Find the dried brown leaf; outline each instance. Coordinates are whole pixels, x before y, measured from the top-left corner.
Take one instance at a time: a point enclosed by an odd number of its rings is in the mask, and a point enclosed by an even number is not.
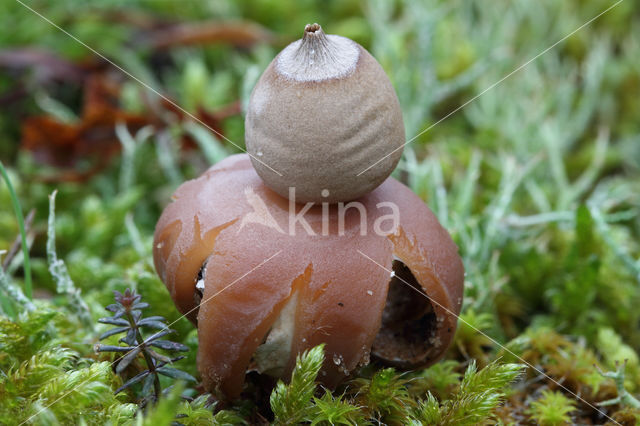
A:
[[[196,23],[182,23],[166,28],[161,28],[149,34],[150,43],[153,48],[160,49],[172,48],[177,46],[200,45],[204,44],[225,43],[238,47],[246,48],[260,42],[274,42],[274,36],[266,29],[260,25],[249,21],[205,21]]]

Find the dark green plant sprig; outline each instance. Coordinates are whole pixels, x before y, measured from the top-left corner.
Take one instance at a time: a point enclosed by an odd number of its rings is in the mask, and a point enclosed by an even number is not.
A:
[[[163,317],[159,316],[142,317],[142,309],[148,308],[149,304],[141,301],[141,296],[126,288],[124,293],[114,291],[116,303],[107,306],[106,310],[113,312],[112,316],[99,319],[100,323],[109,324],[116,327],[100,335],[100,340],[122,333],[127,333],[118,341],[126,346],[97,344],[96,351],[101,352],[125,353],[115,364],[115,373],[122,374],[141,353],[144,358],[147,368],[128,380],[115,391],[116,394],[142,381],[143,404],[149,400],[158,401],[162,393],[160,375],[180,380],[196,382],[192,375],[167,365],[184,358],[184,356],[171,357],[159,353],[152,348],[157,348],[169,353],[188,351],[188,347],[180,343],[160,339],[175,331],[168,328]],[[160,330],[145,339],[141,332],[142,328]]]

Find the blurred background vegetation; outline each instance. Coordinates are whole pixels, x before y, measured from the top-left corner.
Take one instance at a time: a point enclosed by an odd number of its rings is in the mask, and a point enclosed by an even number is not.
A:
[[[155,222],[177,186],[243,146],[243,111],[256,79],[281,48],[300,37],[305,24],[318,21],[327,33],[351,37],[373,53],[391,78],[403,108],[407,137],[415,136],[395,174],[424,199],[458,243],[467,270],[462,320],[447,361],[411,375],[409,384],[367,369],[353,386],[371,399],[323,396],[305,420],[332,423],[379,420],[390,423],[533,422],[548,424],[616,422],[635,425],[640,412],[632,395],[640,392],[640,65],[640,4],[633,0],[492,0],[331,0],[179,1],[175,0],[7,1],[0,3],[0,153],[25,214],[35,211],[28,233],[35,299],[30,309],[11,294],[24,286],[23,258],[14,242],[19,231],[7,185],[0,184],[0,250],[5,250],[0,333],[0,423],[29,419],[36,423],[117,422],[132,421],[137,394],[111,395],[119,380],[104,362],[114,360],[91,349],[104,326],[79,323],[78,296],[94,320],[102,316],[116,289],[135,288],[150,305],[148,314],[162,314],[171,322],[179,316],[151,264],[151,243]],[[461,377],[470,364],[491,368],[524,359],[562,384],[564,388],[529,367],[511,387],[481,390],[499,395],[489,407],[468,406],[475,418],[456,410],[473,395]],[[189,415],[180,422],[212,421],[214,407],[180,402],[175,395],[147,417],[169,423],[177,406]],[[67,263],[70,286],[51,272],[51,253],[47,251],[48,195],[58,189],[55,223],[57,257]],[[219,414],[217,422],[254,422],[274,415],[249,397]],[[176,339],[192,349],[179,365],[194,376],[197,334],[184,318],[175,324]],[[47,407],[55,397],[79,385],[65,373],[91,374],[93,388]],[[372,391],[376,382],[405,396],[389,395],[402,409],[375,404]],[[613,8],[499,84],[492,85],[614,4]],[[623,388],[597,370],[614,371],[626,359]],[[193,118],[125,74],[119,66],[198,118]],[[337,411],[340,402],[354,409],[332,420],[319,407]],[[620,396],[626,389],[630,397],[596,409],[594,405]],[[26,4],[81,41],[77,41],[28,9]],[[202,122],[229,139],[233,145],[208,130]],[[196,397],[198,388],[187,388],[185,393]]]

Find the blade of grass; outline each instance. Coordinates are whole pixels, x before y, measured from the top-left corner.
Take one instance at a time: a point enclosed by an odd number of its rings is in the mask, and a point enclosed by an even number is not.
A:
[[[20,232],[23,254],[24,259],[23,264],[24,274],[25,278],[24,283],[25,287],[24,292],[28,299],[32,299],[32,284],[29,251],[28,249],[22,209],[12,184],[2,162],[0,160],[0,172],[6,183],[9,190],[15,214],[17,219]]]

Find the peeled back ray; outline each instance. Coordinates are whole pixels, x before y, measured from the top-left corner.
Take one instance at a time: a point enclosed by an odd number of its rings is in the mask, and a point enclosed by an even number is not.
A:
[[[328,222],[323,221],[323,206],[315,206],[302,215],[309,230],[298,221],[290,228],[289,208],[299,214],[304,206],[294,204],[269,189],[256,174],[247,154],[231,156],[211,168],[200,177],[180,186],[158,222],[154,237],[154,258],[156,269],[180,311],[197,323],[199,336],[198,365],[205,387],[210,391],[219,390],[231,398],[238,396],[242,389],[246,371],[252,361],[271,373],[287,377],[294,366],[296,355],[321,343],[326,343],[326,360],[319,378],[328,386],[336,385],[358,366],[368,362],[370,351],[396,365],[415,367],[432,363],[441,357],[453,337],[462,299],[463,267],[455,245],[427,206],[405,186],[391,178],[360,200],[366,212],[366,224],[362,227],[360,211],[351,207],[344,215],[344,234],[339,234],[338,206],[328,208]],[[423,341],[438,340],[438,345],[418,345],[419,351],[406,351],[407,341],[394,340],[394,333],[382,333],[381,326],[391,280],[389,274],[395,259],[401,259],[415,279],[416,284],[432,301],[433,328],[419,337]],[[389,214],[391,210],[378,205],[384,202],[393,202],[400,211],[399,222],[387,235],[374,232],[376,220]],[[380,227],[385,230],[394,222],[390,221]],[[323,234],[323,223],[329,223],[327,232]],[[394,296],[396,305],[404,299]],[[408,322],[412,315],[400,315]],[[422,315],[423,305],[416,316]]]
[[[375,189],[390,175],[400,159],[405,138],[404,126],[400,107],[395,91],[380,64],[361,46],[350,39],[335,35],[325,35],[318,24],[306,26],[303,38],[287,46],[269,65],[254,88],[249,103],[245,124],[246,147],[258,174],[271,189],[285,197],[289,197],[289,187],[295,188],[296,202],[336,202],[353,200]],[[323,196],[323,190],[328,190],[328,196]]]

